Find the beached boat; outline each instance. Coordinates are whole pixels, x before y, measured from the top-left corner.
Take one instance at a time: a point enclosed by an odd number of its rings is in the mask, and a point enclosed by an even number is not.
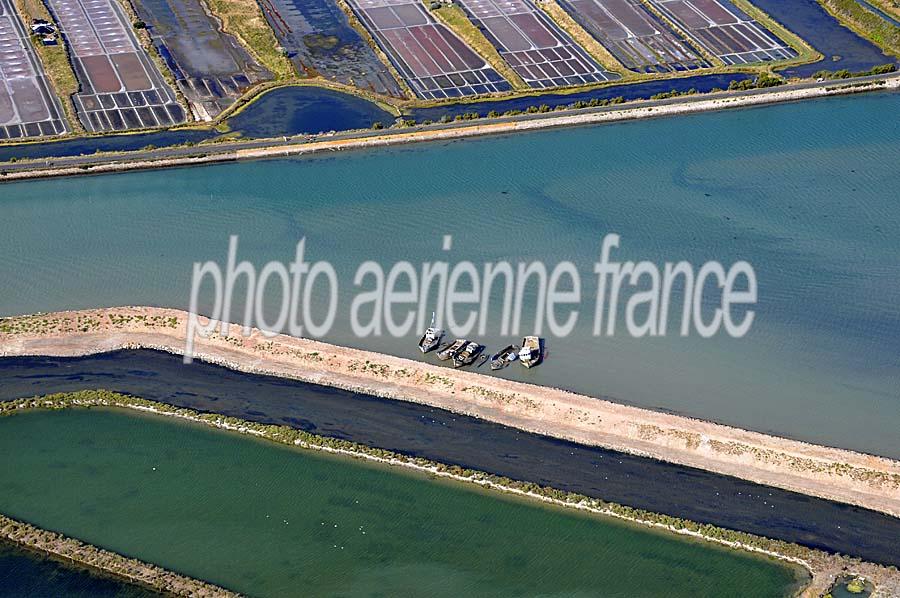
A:
[[[443,335],[443,330],[442,330],[433,326],[428,327],[418,343],[419,348],[423,354],[433,350],[439,345]]]
[[[456,368],[472,364],[484,349],[484,346],[476,342],[467,342],[463,349],[455,354],[453,358],[454,365]]]
[[[497,370],[502,369],[518,358],[519,345],[509,345],[491,357],[491,370]]]
[[[527,336],[523,338],[523,344],[517,356],[524,367],[530,368],[539,364],[543,358],[542,341],[538,336]]]
[[[468,342],[467,339],[457,339],[448,346],[442,349],[437,353],[437,357],[442,360],[447,360],[453,358],[465,347]]]

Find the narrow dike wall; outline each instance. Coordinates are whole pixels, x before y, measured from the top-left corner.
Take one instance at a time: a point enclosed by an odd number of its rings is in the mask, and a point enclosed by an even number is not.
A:
[[[181,575],[152,564],[118,554],[51,531],[41,529],[27,523],[15,520],[0,514],[0,539],[5,539],[28,549],[40,552],[102,572],[135,584],[145,586],[168,595],[200,597],[238,597],[238,594],[206,582]]]

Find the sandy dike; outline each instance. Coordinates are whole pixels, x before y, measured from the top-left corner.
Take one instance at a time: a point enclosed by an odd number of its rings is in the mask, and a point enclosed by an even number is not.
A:
[[[796,441],[695,419],[628,406],[565,391],[309,340],[280,335],[268,339],[255,328],[247,339],[240,336],[240,329],[233,325],[230,336],[214,335],[207,339],[196,338],[195,355],[200,359],[241,371],[275,375],[428,405],[537,433],[659,459],[900,516],[900,461]],[[177,354],[184,353],[187,313],[179,310],[143,307],[125,307],[16,317],[0,320],[0,356],[48,355],[53,356],[78,356],[127,348],[153,348]]]

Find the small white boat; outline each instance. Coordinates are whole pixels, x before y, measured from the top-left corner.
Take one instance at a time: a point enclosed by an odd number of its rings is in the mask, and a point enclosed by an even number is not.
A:
[[[435,327],[435,315],[433,311],[430,327],[426,329],[418,344],[418,346],[423,354],[435,349],[439,345],[444,333],[441,329]]]
[[[543,358],[542,341],[538,336],[527,336],[523,338],[523,344],[518,354],[519,360],[525,368],[530,368],[539,364]]]
[[[443,330],[433,327],[429,327],[419,341],[418,346],[423,354],[433,350],[439,345],[443,335]]]

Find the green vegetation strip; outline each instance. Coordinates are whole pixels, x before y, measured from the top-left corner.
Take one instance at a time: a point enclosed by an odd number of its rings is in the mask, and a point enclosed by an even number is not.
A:
[[[16,316],[0,318],[0,333],[11,334],[28,334],[41,335],[58,333],[66,331],[77,331],[81,332],[102,331],[104,324],[100,318],[89,314],[74,314],[70,316],[60,316],[56,314],[37,313],[32,315],[24,316]],[[137,324],[149,328],[177,328],[179,321],[177,317],[171,316],[136,314],[126,314],[108,313],[106,317],[108,324],[115,328],[121,328],[130,324]]]
[[[846,69],[842,69],[837,71],[821,70],[816,72],[813,76],[818,79],[833,80],[839,80],[876,75],[892,73],[897,71],[897,65],[891,63],[877,66],[865,71],[861,71],[853,72]],[[854,85],[865,85],[870,82],[861,82]],[[883,83],[882,80],[877,83]]]
[[[857,0],[817,0],[821,5],[840,22],[859,35],[871,41],[887,53],[900,57],[900,27],[896,26],[863,7]]]
[[[439,121],[443,123],[478,120],[484,118],[490,119],[528,114],[559,112],[567,110],[579,110],[589,108],[613,106],[627,103],[623,96],[618,96],[613,98],[605,99],[594,98],[590,100],[580,100],[564,105],[559,105],[553,108],[546,104],[534,104],[525,109],[513,109],[502,112],[492,110],[485,114],[474,111],[456,115],[453,119],[446,115]],[[754,79],[732,80],[728,87],[728,91],[742,91],[769,88],[783,85],[787,82],[779,76],[771,74],[762,70]],[[696,88],[680,91],[673,88],[671,91],[654,94],[644,99],[659,100],[689,96],[702,95]],[[872,74],[884,74],[892,71],[893,65],[887,65],[862,73],[855,73],[850,76],[860,76]],[[434,122],[430,120],[425,120],[419,124],[415,120],[406,119],[401,122],[401,126],[410,127],[418,124],[428,125]],[[842,75],[842,70],[829,76],[832,78],[848,78]],[[721,89],[713,89],[709,93],[723,92]],[[872,85],[868,81],[861,86]],[[535,100],[540,100],[540,96],[535,96]]]

